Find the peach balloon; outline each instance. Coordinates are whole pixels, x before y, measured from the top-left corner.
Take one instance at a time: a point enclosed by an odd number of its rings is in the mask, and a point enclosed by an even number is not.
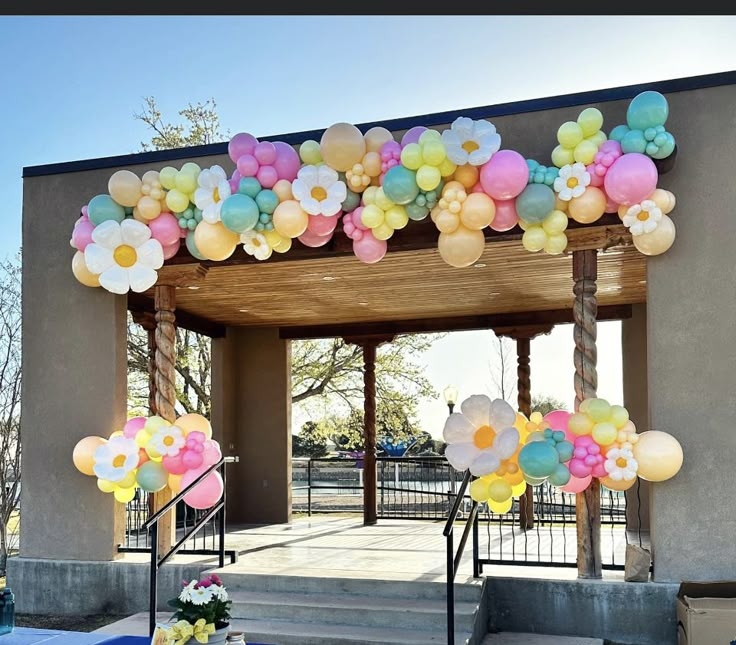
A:
[[[495,204],[492,198],[484,193],[470,193],[462,205],[460,216],[463,225],[467,228],[474,230],[480,230],[490,225],[494,218],[495,214]]]
[[[640,478],[648,481],[659,482],[670,479],[678,473],[683,463],[683,450],[677,439],[668,433],[660,431],[648,431],[640,434],[638,442],[633,445],[632,452],[638,464],[638,469],[637,473]]]
[[[91,476],[95,474],[93,470],[94,462],[94,455],[97,448],[107,443],[107,440],[98,436],[89,436],[80,440],[75,446],[72,457],[74,465],[81,473]]]
[[[360,163],[366,152],[366,143],[362,134],[358,128],[345,122],[335,124],[327,128],[323,134],[320,143],[320,149],[324,162],[329,166],[338,171],[344,172],[352,168],[353,164]]]
[[[675,196],[672,192],[659,188],[657,188],[648,199],[652,200],[660,208],[663,214],[667,214],[673,210],[676,204],[676,200]]]
[[[212,224],[202,220],[197,226],[194,233],[194,239],[196,247],[203,256],[210,260],[217,261],[221,261],[230,257],[235,250],[240,238],[238,234],[226,228],[221,221]]]
[[[559,210],[566,213],[571,202],[559,199],[556,195],[555,199],[555,203],[554,210]]]
[[[600,479],[601,484],[607,488],[611,490],[620,491],[625,491],[631,488],[637,481],[636,477],[630,480],[614,480],[609,477],[605,477]]]
[[[635,247],[643,254],[649,256],[655,256],[665,252],[673,245],[676,235],[676,231],[674,223],[668,216],[663,214],[655,230],[649,233],[632,236],[632,240]]]
[[[82,284],[89,287],[100,287],[99,276],[100,275],[90,272],[87,266],[83,252],[77,251],[73,257],[72,264],[72,268],[73,274],[78,281]]]
[[[281,235],[290,238],[296,238],[303,234],[307,228],[309,220],[308,214],[303,210],[298,202],[294,200],[287,200],[279,204],[276,208],[273,214],[273,224],[276,231]]]
[[[136,209],[137,213],[143,220],[148,221],[154,219],[160,215],[161,211],[161,202],[149,196],[144,196],[138,201]]]
[[[113,200],[122,206],[127,207],[135,207],[142,195],[142,182],[140,178],[132,172],[127,170],[118,170],[110,178],[108,182],[108,191]]]
[[[180,428],[186,436],[189,432],[196,431],[204,433],[208,439],[212,439],[212,428],[210,422],[203,416],[197,413],[188,413],[178,418],[174,424],[176,426]]]
[[[605,193],[597,187],[589,186],[581,196],[571,199],[569,205],[569,216],[576,221],[580,223],[587,224],[597,221],[604,213],[606,209],[607,199]]]
[[[382,146],[387,142],[393,140],[393,136],[391,132],[385,128],[380,126],[370,128],[364,135],[365,144],[367,152],[380,152]]]
[[[465,164],[457,168],[454,174],[454,179],[462,184],[466,190],[470,190],[478,183],[479,177],[479,167],[468,164]]]
[[[181,485],[182,475],[168,474],[168,485],[171,491],[175,494],[179,493],[182,487]]]
[[[292,186],[289,180],[281,179],[274,185],[272,189],[276,194],[280,202],[283,202],[289,200],[293,200]]]
[[[435,218],[435,224],[438,230],[442,233],[452,233],[457,230],[460,225],[460,220],[459,216],[443,209]]]
[[[365,173],[372,178],[377,177],[381,174],[382,168],[382,162],[380,154],[378,152],[370,151],[365,154],[362,163]]]
[[[471,230],[463,226],[459,226],[453,233],[443,233],[439,234],[438,247],[441,256],[445,262],[454,267],[460,268],[469,266],[475,263],[481,256],[485,247],[485,238],[483,232],[479,230]]]

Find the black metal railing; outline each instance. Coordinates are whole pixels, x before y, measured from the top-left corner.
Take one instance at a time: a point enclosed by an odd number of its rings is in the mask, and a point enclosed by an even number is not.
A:
[[[450,467],[445,458],[440,456],[395,457],[379,456],[377,460],[377,503],[379,519],[412,519],[445,520],[453,503],[463,475]],[[326,457],[322,458],[297,458],[292,461],[292,507],[295,512],[318,513],[349,512],[362,513],[363,502],[362,460],[348,457]]]
[[[185,551],[182,547],[206,525],[217,518],[218,546],[216,553],[220,567],[224,567],[226,554],[230,554],[231,562],[235,562],[238,554],[234,551],[226,552],[225,547],[227,487],[226,464],[238,462],[238,457],[224,457],[210,467],[157,511],[143,524],[143,528],[149,532],[148,549],[150,553],[149,618],[149,628],[151,637],[155,629],[158,591],[158,570],[177,553],[191,553],[206,555],[213,553],[207,549],[200,553],[190,549]],[[166,553],[160,554],[158,541],[159,531],[159,523],[189,492],[215,470],[220,472],[224,486],[223,496],[214,506],[201,512],[199,519],[179,537],[177,532],[177,541]]]

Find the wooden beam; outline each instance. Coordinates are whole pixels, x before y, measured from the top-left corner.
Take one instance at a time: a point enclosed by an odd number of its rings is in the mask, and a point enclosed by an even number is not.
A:
[[[221,338],[225,336],[225,326],[221,324],[183,310],[179,309],[176,315],[176,326],[213,338]],[[154,316],[155,311],[154,300],[146,295],[130,292],[128,295],[128,308],[133,316],[135,322],[143,321],[148,317]]]
[[[576,412],[584,399],[597,397],[597,373],[596,369],[597,357],[596,341],[597,333],[597,251],[593,249],[576,251],[573,255],[573,273],[575,301],[573,310],[574,322],[575,404],[574,408]],[[586,490],[576,495],[577,554],[578,578],[602,578],[600,522],[600,481],[594,477]]]
[[[205,279],[209,270],[209,266],[204,266],[201,262],[197,261],[196,263],[178,264],[166,264],[159,269],[157,283],[159,285],[166,285],[176,287],[187,287],[200,285]]]
[[[543,311],[477,315],[407,320],[302,326],[281,327],[279,331],[281,339],[331,338],[338,337],[363,338],[373,336],[381,337],[387,335],[394,336],[398,334],[494,329],[511,329],[519,327],[564,324],[574,322],[572,308]],[[624,305],[611,305],[600,307],[598,320],[621,320],[631,318],[632,312],[630,304]]]

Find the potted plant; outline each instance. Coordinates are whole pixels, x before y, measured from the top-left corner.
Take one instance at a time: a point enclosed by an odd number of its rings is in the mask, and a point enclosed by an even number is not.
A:
[[[231,602],[221,579],[215,574],[205,576],[199,580],[183,581],[183,587],[179,596],[169,601],[169,605],[176,609],[173,619],[177,621],[171,628],[174,633],[174,643],[185,643],[189,640],[210,644],[225,643],[229,626]]]

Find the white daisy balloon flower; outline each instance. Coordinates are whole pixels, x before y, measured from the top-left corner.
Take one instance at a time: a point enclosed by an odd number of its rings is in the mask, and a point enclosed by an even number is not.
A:
[[[310,215],[334,216],[342,210],[342,202],[347,198],[347,188],[345,182],[340,181],[337,171],[324,164],[318,165],[305,165],[298,172],[297,177],[292,184],[292,193],[294,197],[300,204],[302,209]]]
[[[466,164],[477,166],[483,165],[491,159],[492,155],[500,149],[501,143],[501,138],[493,124],[483,119],[474,121],[468,117],[458,117],[452,124],[450,128],[442,132],[442,140],[445,146],[447,157],[458,166]]]
[[[591,183],[591,177],[583,163],[578,162],[566,165],[561,168],[557,177],[554,181],[553,187],[559,198],[564,201],[569,201],[574,198],[580,197]]]
[[[135,440],[121,436],[114,436],[104,444],[98,447],[95,452],[93,469],[94,473],[99,479],[118,482],[126,478],[126,476],[137,468],[139,461],[139,447]]]
[[[220,220],[220,213],[222,204],[227,198],[231,196],[231,187],[224,169],[218,165],[215,165],[210,168],[202,170],[198,177],[198,187],[194,193],[194,200],[196,207],[202,210],[202,219],[210,224],[214,224]]]

